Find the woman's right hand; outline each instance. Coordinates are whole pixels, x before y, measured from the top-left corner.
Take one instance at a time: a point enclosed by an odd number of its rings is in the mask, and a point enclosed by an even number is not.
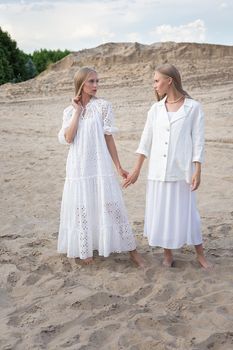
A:
[[[140,170],[136,169],[132,172],[132,173],[128,175],[123,184],[123,188],[127,188],[129,185],[134,184],[137,180],[140,174]]]
[[[72,99],[72,105],[75,109],[77,111],[81,113],[81,112],[83,109],[81,102],[81,96],[76,96],[76,97]]]

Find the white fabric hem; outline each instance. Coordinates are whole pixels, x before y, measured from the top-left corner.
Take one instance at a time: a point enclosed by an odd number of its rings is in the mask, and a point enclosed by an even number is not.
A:
[[[119,250],[112,250],[107,253],[100,253],[98,249],[99,248],[93,248],[93,252],[96,251],[98,251],[98,256],[104,257],[106,258],[110,256],[112,254],[117,253],[117,254],[130,252],[136,249],[137,248],[136,244],[135,247],[129,250],[130,249],[125,249],[123,248]],[[80,257],[79,255],[73,254],[75,255],[69,254],[68,255],[66,250],[58,250],[56,251],[60,254],[64,254],[68,257],[66,258],[79,258],[80,260],[84,260],[88,258],[93,258],[93,255],[85,257]]]
[[[203,244],[203,240],[196,242],[183,241],[183,243],[180,243],[176,245],[172,244],[166,244],[159,242],[156,243],[148,241],[149,246],[154,247],[158,247],[166,249],[179,249],[186,245],[189,246],[194,246],[198,245]],[[145,234],[142,235],[147,238],[149,237]]]

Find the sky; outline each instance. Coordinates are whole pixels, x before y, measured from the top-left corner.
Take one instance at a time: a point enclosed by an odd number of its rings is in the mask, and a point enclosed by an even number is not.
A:
[[[27,53],[44,48],[53,50],[57,49],[75,51],[87,48],[91,48],[107,42],[139,42],[143,44],[149,44],[166,41],[210,43],[214,44],[233,45],[233,27],[232,23],[233,13],[233,0],[227,0],[96,0],[40,0],[13,0],[5,1],[0,0],[0,27],[11,35],[12,39],[16,40],[19,48]]]

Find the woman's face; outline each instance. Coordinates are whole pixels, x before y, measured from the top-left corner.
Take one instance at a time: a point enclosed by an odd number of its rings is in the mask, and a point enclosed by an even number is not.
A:
[[[97,91],[98,85],[99,80],[98,79],[97,73],[93,72],[91,72],[88,76],[83,86],[82,91],[83,92],[91,96],[95,96]]]
[[[159,96],[163,96],[163,95],[167,94],[168,91],[171,86],[172,80],[173,79],[169,77],[156,71],[154,77],[154,82],[153,86],[155,90],[158,94]]]

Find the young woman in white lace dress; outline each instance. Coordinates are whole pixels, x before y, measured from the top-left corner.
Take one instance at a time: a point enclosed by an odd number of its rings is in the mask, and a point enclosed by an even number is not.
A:
[[[206,260],[203,252],[200,217],[196,207],[195,192],[199,187],[201,175],[201,165],[203,161],[204,145],[204,117],[200,103],[192,99],[183,89],[179,72],[173,65],[165,64],[156,69],[154,77],[154,87],[158,102],[154,103],[150,109],[140,143],[136,153],[139,154],[135,168],[125,181],[124,188],[136,182],[145,158],[150,157],[148,176],[146,206],[144,234],[148,239],[149,245],[164,247],[164,256],[163,265],[168,266],[174,266],[172,249],[177,249],[186,244],[195,246],[198,260],[202,267],[208,268],[212,265]]]
[[[83,259],[84,263],[88,264],[93,262],[93,250],[98,250],[99,255],[106,257],[111,253],[129,251],[132,260],[139,266],[143,265],[142,259],[136,249],[135,239],[128,220],[120,186],[113,168],[113,162],[119,175],[124,178],[129,174],[121,167],[113,137],[115,131],[112,108],[110,103],[103,99],[96,97],[98,79],[96,71],[88,67],[82,67],[75,75],[74,81],[75,87],[75,97],[72,104],[64,110],[62,127],[58,135],[60,143],[70,145],[66,167],[66,176],[62,199],[58,243],[58,252],[66,254],[70,257]]]

